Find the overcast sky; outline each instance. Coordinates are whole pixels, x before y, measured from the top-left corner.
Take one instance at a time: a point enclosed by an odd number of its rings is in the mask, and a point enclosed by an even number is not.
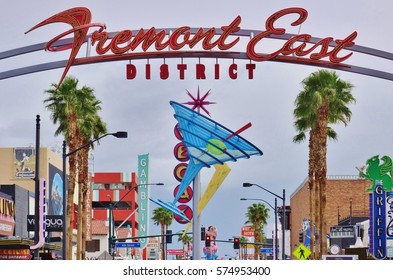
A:
[[[184,102],[190,101],[187,90],[195,96],[199,87],[201,94],[211,91],[208,100],[217,103],[207,107],[213,119],[234,131],[250,121],[253,126],[241,134],[263,151],[263,155],[228,163],[232,170],[202,214],[202,225],[216,225],[219,239],[227,239],[240,234],[240,228],[246,220],[245,213],[251,201],[239,201],[241,197],[265,199],[273,205],[274,197],[258,188],[242,188],[242,182],[256,183],[280,195],[285,187],[288,198],[305,179],[307,174],[308,143],[295,144],[291,141],[296,132],[293,125],[294,100],[301,89],[301,81],[319,68],[270,62],[257,63],[254,79],[247,79],[244,66],[247,61],[235,61],[239,66],[239,78],[231,81],[224,73],[221,79],[196,80],[194,75],[195,59],[183,59],[190,71],[185,80],[180,80],[174,73],[166,81],[158,77],[159,65],[164,63],[163,59],[150,60],[153,78],[147,81],[142,73],[133,80],[125,80],[126,61],[72,67],[68,74],[78,78],[81,86],[85,85],[93,88],[103,107],[101,115],[111,133],[120,130],[128,131],[129,139],[105,138],[95,150],[94,171],[137,172],[137,155],[146,153],[150,154],[150,182],[164,182],[165,187],[151,187],[151,197],[173,200],[173,189],[178,183],[173,175],[173,169],[179,162],[173,157],[173,148],[178,142],[173,133],[176,122],[169,101]],[[29,29],[46,18],[69,8],[80,6],[88,7],[92,13],[92,22],[105,22],[108,33],[127,29],[181,27],[219,27],[230,24],[238,15],[242,18],[240,26],[244,29],[265,30],[265,21],[273,13],[284,8],[303,7],[309,12],[307,20],[299,27],[290,26],[291,16],[279,22],[287,33],[306,33],[316,37],[342,39],[355,31],[359,32],[355,44],[392,52],[393,40],[390,32],[393,21],[391,14],[393,6],[391,1],[339,0],[325,1],[213,1],[199,0],[193,4],[183,1],[82,1],[27,1],[15,0],[2,3],[0,52],[47,41],[70,28],[64,24],[52,24],[24,34]],[[328,175],[357,175],[356,166],[364,165],[367,159],[376,154],[392,156],[393,131],[391,127],[393,94],[391,81],[344,72],[338,72],[340,78],[354,85],[353,94],[358,102],[350,107],[353,114],[349,126],[337,125],[338,141],[328,143]],[[21,147],[35,144],[35,118],[38,113],[41,117],[41,146],[60,147],[63,139],[54,137],[55,128],[43,104],[45,90],[50,88],[51,83],[57,83],[64,69],[58,69],[0,81],[1,96],[0,115],[0,147]],[[0,71],[68,58],[69,51],[54,53],[42,51],[0,61]],[[392,72],[392,62],[355,53],[345,63]],[[213,168],[201,170],[202,189],[207,185],[213,172]],[[219,245],[220,255],[235,253],[230,245]],[[204,58],[201,62],[211,69],[216,60]],[[180,59],[166,59],[166,63],[173,66],[180,63]],[[146,61],[132,61],[141,72]],[[219,59],[223,72],[231,61]],[[265,230],[270,234],[275,217],[271,211],[270,226]],[[171,227],[175,232],[184,228],[175,222]],[[266,43],[266,48],[280,46],[281,42]],[[157,233],[160,229],[152,224],[151,233]],[[85,55],[83,47],[79,55]]]

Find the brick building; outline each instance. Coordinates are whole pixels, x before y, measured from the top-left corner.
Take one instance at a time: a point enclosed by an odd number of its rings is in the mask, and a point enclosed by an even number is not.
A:
[[[348,217],[367,217],[369,210],[369,194],[364,191],[370,187],[371,182],[356,176],[327,176],[326,201],[326,218],[327,228],[329,232],[330,227],[339,224],[339,221]],[[290,197],[291,213],[291,223],[290,227],[291,231],[290,244],[292,253],[295,250],[299,242],[299,233],[303,231],[302,227],[305,221],[309,220],[309,197],[308,180],[306,179],[292,194]]]

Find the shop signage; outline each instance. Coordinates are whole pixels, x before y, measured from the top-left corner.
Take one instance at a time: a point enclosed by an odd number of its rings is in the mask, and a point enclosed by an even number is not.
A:
[[[0,235],[7,236],[12,236],[14,232],[15,222],[14,218],[15,214],[15,205],[14,201],[7,197],[2,195],[0,195]]]
[[[3,215],[9,217],[14,217],[15,215],[15,206],[14,201],[11,200],[0,196],[0,216]]]
[[[30,260],[31,258],[30,250],[28,249],[0,249],[0,260]]]
[[[46,215],[45,220],[45,231],[50,232],[62,232],[63,228],[63,216],[61,215]],[[35,216],[33,215],[28,215],[27,218],[27,230],[30,231],[34,231],[35,221]]]
[[[7,236],[12,236],[14,231],[15,222],[13,219],[12,221],[6,220],[1,219],[1,216],[0,219],[0,235]]]
[[[354,238],[355,236],[355,229],[353,225],[349,225],[351,226],[336,226],[330,227],[330,238]]]
[[[250,225],[245,226],[241,227],[241,235],[245,237],[254,237],[254,230],[252,226]]]
[[[53,51],[60,51],[72,49],[59,84],[60,85],[72,65],[119,60],[130,60],[134,58],[147,57],[176,57],[180,52],[186,53],[192,57],[197,57],[202,52],[212,52],[214,57],[214,51],[225,52],[235,51],[234,47],[240,45],[240,36],[236,33],[241,30],[240,25],[242,19],[239,15],[230,23],[219,28],[213,27],[206,29],[200,27],[194,31],[188,26],[182,26],[172,30],[169,34],[164,30],[157,30],[154,26],[149,29],[141,28],[137,31],[125,30],[116,33],[112,36],[106,30],[106,25],[102,23],[91,23],[92,16],[90,10],[84,7],[76,7],[56,14],[39,23],[25,33],[49,24],[62,22],[71,25],[72,28],[56,36],[46,43],[46,50]],[[308,14],[307,10],[299,7],[292,7],[275,12],[266,20],[264,25],[266,29],[252,36],[246,46],[246,54],[250,61],[262,61],[275,60],[305,64],[326,66],[341,63],[351,56],[352,52],[342,53],[343,49],[355,45],[354,39],[358,36],[356,31],[341,39],[330,37],[321,38],[316,42],[311,42],[313,37],[309,34],[298,34],[288,39],[274,51],[264,52],[263,47],[266,38],[278,36],[285,34],[287,30],[279,24],[283,17],[297,17],[290,25],[299,26],[306,21]],[[87,40],[89,28],[98,28],[92,33],[90,42],[91,46],[95,46],[95,50],[98,55],[82,58],[76,58],[81,47]],[[72,44],[60,46],[55,45],[58,41],[69,34],[74,34]],[[131,79],[135,78],[137,73],[135,65],[129,64],[127,68],[127,78]],[[169,75],[168,65],[164,64],[160,66],[160,79],[167,79]],[[204,78],[205,73],[204,65],[199,63],[196,68],[197,78]],[[232,64],[227,71],[232,79],[237,77],[237,64]],[[182,63],[177,65],[180,79],[184,78],[187,65]],[[255,65],[250,63],[246,67],[249,78],[252,78]],[[151,69],[148,63],[145,72],[145,77],[149,80]],[[219,66],[217,63],[214,72],[215,79],[219,78]]]
[[[167,251],[167,255],[184,255],[184,250],[182,249],[168,249]]]

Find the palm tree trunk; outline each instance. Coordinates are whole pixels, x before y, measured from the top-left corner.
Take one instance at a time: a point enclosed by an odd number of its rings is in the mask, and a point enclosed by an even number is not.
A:
[[[185,244],[183,240],[182,243],[183,255],[183,259],[185,259],[185,255],[186,253],[185,248]]]
[[[325,218],[326,196],[326,178],[327,170],[326,165],[327,143],[327,121],[328,111],[329,107],[328,98],[326,98],[324,103],[320,108],[318,113],[317,130],[317,139],[316,160],[317,164],[316,169],[316,180],[318,187],[318,193],[317,193],[319,205],[317,213],[318,213],[318,224],[319,246],[318,259],[321,259],[323,255],[327,253],[326,224]]]
[[[259,253],[260,249],[260,245],[259,245],[262,241],[261,232],[261,228],[258,226],[260,222],[258,221],[256,221],[254,225],[255,230],[254,235],[255,233],[255,237],[254,241],[256,244],[254,246],[254,260],[258,260]]]
[[[77,160],[77,167],[78,191],[77,224],[77,251],[76,258],[77,260],[81,260],[82,240],[82,227],[83,227],[82,223],[83,211],[82,206],[83,196],[82,191],[83,193],[83,187],[84,183],[82,174],[83,172],[83,157],[81,151],[80,151],[76,154],[78,155]],[[77,146],[80,147],[84,144],[81,140],[78,140]],[[82,138],[78,136],[77,139],[82,139]]]
[[[86,259],[86,250],[87,232],[87,193],[85,189],[82,194],[83,201],[82,202],[82,211],[83,215],[82,218],[82,244],[81,255],[81,259],[84,260]]]
[[[72,261],[73,257],[73,237],[74,205],[74,201],[75,179],[75,168],[76,164],[75,163],[75,155],[71,155],[69,158],[70,166],[70,174],[69,178],[70,178],[68,185],[67,206],[67,246],[66,244],[67,252],[67,259]]]
[[[321,255],[327,255],[327,236],[326,213],[326,185],[327,177],[326,179],[327,173],[327,121],[329,109],[329,100],[327,97],[323,107],[322,105],[321,120],[321,172],[320,176],[321,184],[320,182],[321,190],[321,197],[320,195],[321,209]]]
[[[315,247],[316,247],[315,251],[316,259],[320,259],[321,257],[320,252],[321,254],[321,230],[320,232],[321,224],[321,200],[320,202],[321,194],[321,188],[320,171],[321,167],[320,156],[321,139],[320,134],[320,129],[318,125],[315,129],[315,141],[314,164],[315,182],[314,189],[315,187],[314,196],[314,202],[315,224]]]
[[[161,249],[162,255],[161,259],[164,260],[165,260],[165,244],[164,240],[165,241],[164,237],[165,231],[165,224],[163,221],[161,224]]]
[[[82,219],[83,215],[82,210],[82,189],[80,183],[81,183],[79,178],[78,197],[78,205],[77,210],[78,208],[77,215],[77,253],[76,258],[77,260],[81,260],[81,249],[82,241],[81,243],[82,237]]]
[[[310,250],[312,253],[310,258],[313,259],[315,258],[315,251],[314,247],[315,237],[314,233],[313,226],[315,223],[315,215],[314,211],[315,207],[312,207],[315,205],[313,205],[315,197],[314,192],[315,192],[314,181],[315,172],[314,169],[314,148],[315,150],[314,144],[315,138],[314,134],[314,130],[310,130],[309,149],[309,171],[308,175],[309,195],[309,219],[310,235]]]
[[[315,224],[313,228],[313,231],[315,231],[315,257],[316,259],[320,259],[320,211],[320,195],[319,197],[320,189],[320,181],[316,179],[314,187],[315,188],[314,195],[314,206],[315,220]]]
[[[76,155],[75,153],[69,156],[69,180],[68,184],[67,205],[67,222],[66,227],[67,225],[66,247],[67,251],[66,253],[66,257],[69,261],[73,259],[73,239],[74,203],[75,182],[76,178]],[[76,124],[77,126],[76,117],[76,113],[71,113],[68,117],[68,145],[70,151],[75,151],[77,147],[76,134]]]
[[[86,182],[89,182],[88,163],[89,150],[88,148],[81,150],[83,160],[83,164],[82,169],[83,171],[81,176],[83,177],[82,199],[82,228],[81,249],[81,258],[82,260],[86,259],[86,251],[87,231],[87,219],[88,215],[90,217],[87,212],[87,202],[88,198],[87,196],[88,192],[88,188],[91,186]]]

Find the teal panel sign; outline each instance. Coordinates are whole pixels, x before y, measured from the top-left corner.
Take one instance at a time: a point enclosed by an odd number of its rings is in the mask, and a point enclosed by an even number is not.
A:
[[[138,236],[147,236],[149,232],[148,226],[149,224],[149,216],[148,218],[149,211],[149,207],[148,180],[149,153],[142,155],[138,155],[138,206],[139,204],[138,211],[138,221],[139,227],[138,232]],[[139,240],[141,249],[146,248],[148,239],[144,238],[140,238]]]

